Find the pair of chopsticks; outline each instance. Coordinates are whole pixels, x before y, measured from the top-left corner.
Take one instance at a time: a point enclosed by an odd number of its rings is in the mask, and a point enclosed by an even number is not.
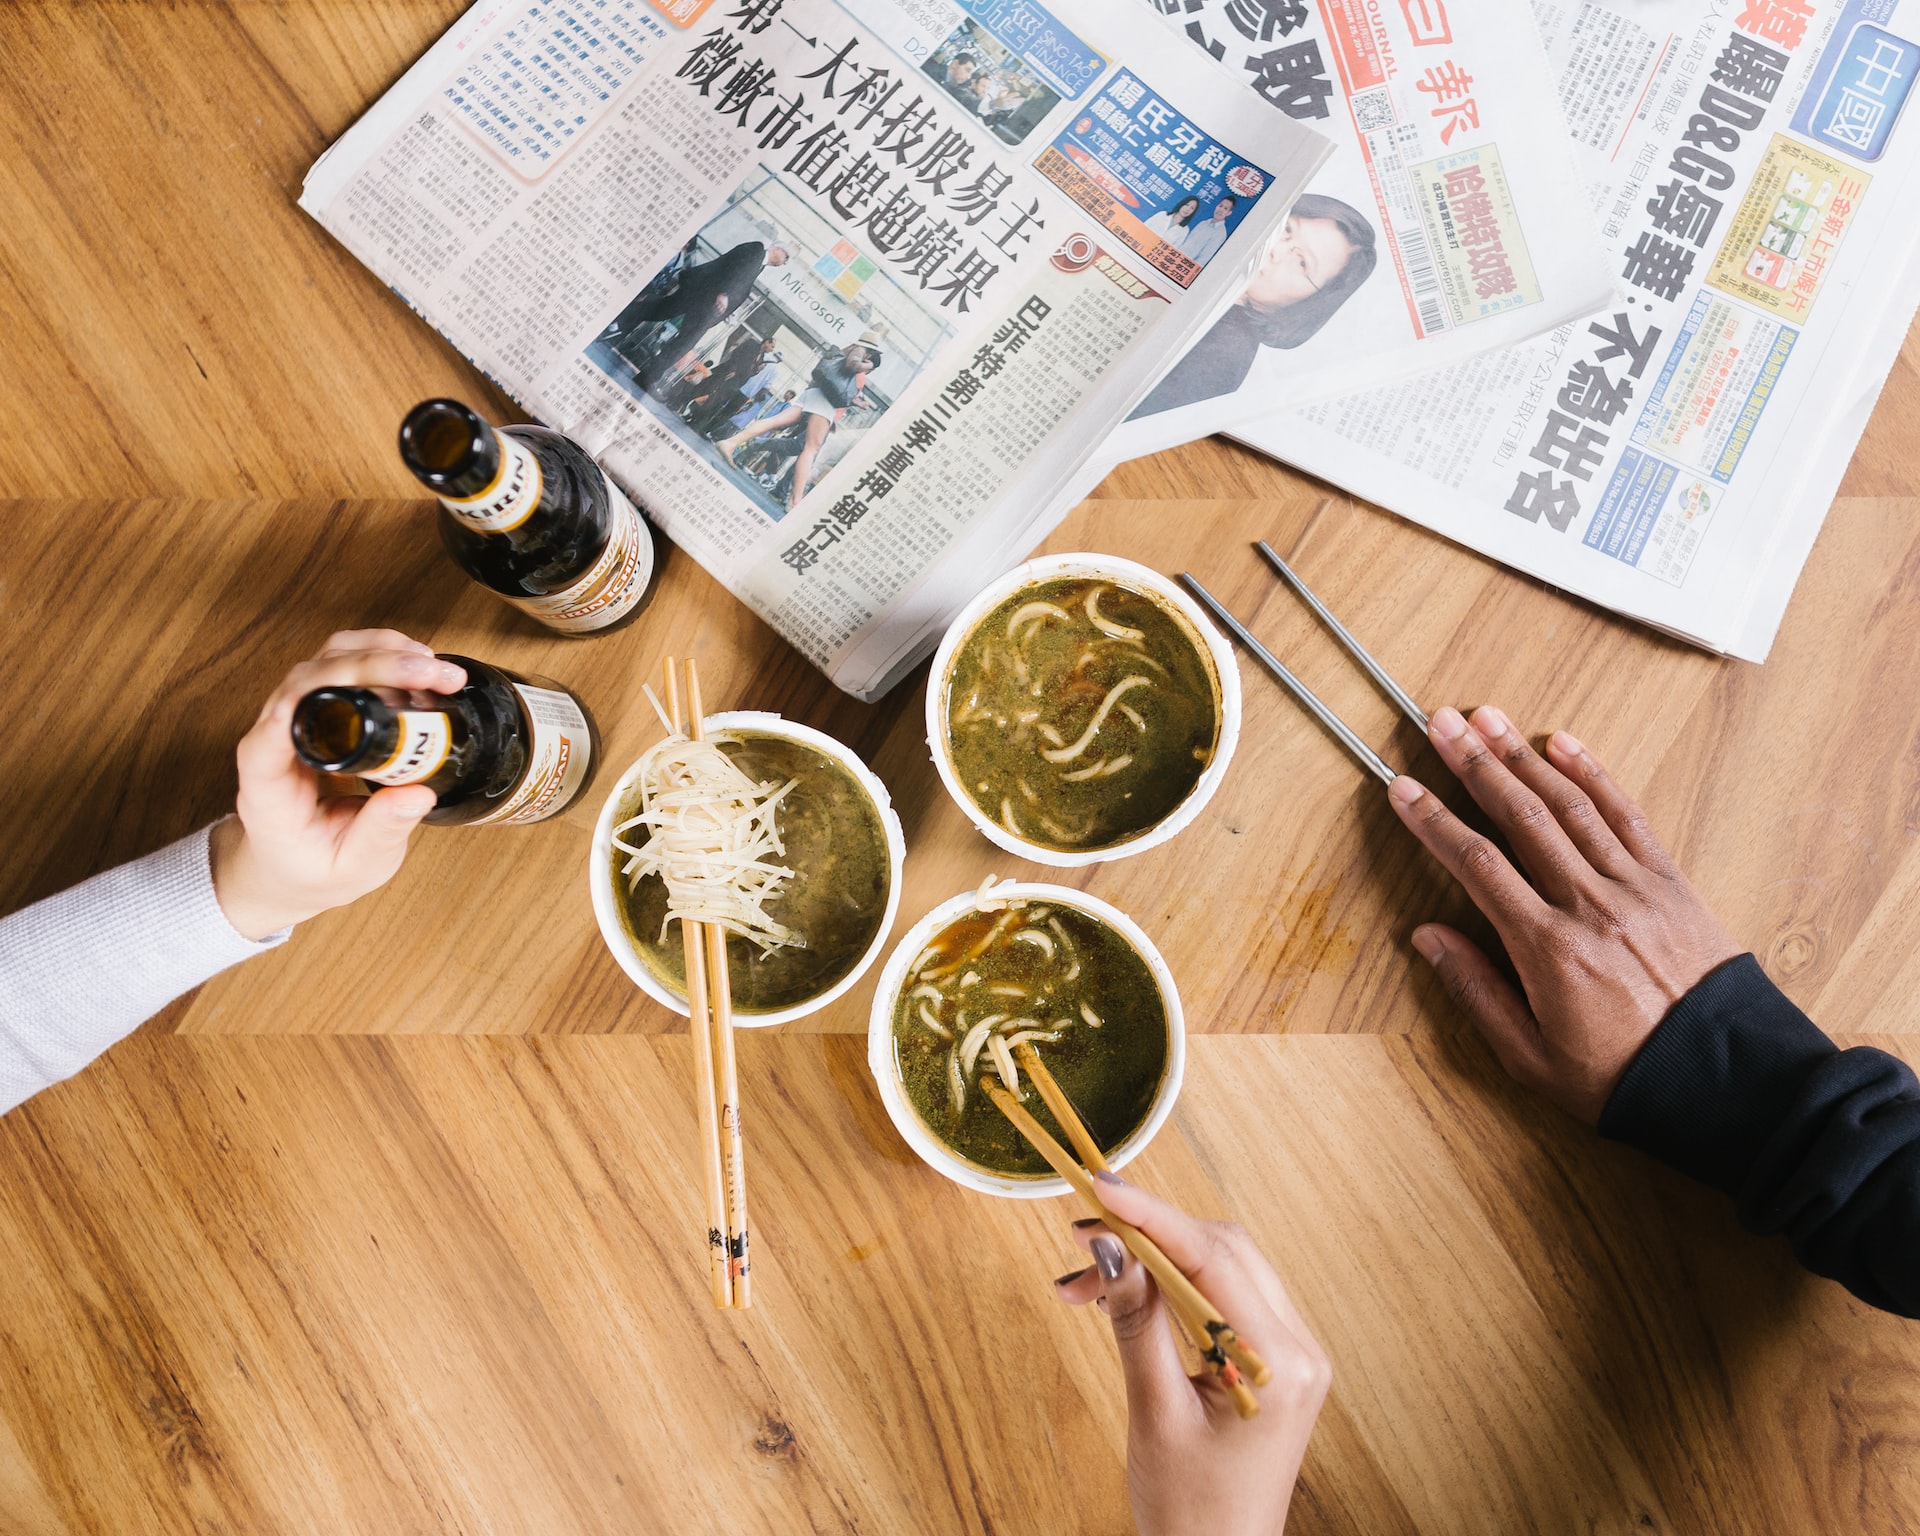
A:
[[[681,920],[705,1189],[712,1290],[716,1308],[745,1308],[751,1306],[751,1280],[743,1150],[725,930],[717,924]],[[673,731],[705,740],[705,713],[695,661],[685,661],[687,711],[683,718],[680,683],[674,657],[664,662],[667,709]]]
[[[1182,573],[1180,580],[1222,626],[1324,726],[1368,772],[1390,785],[1397,775],[1390,766],[1265,647],[1259,640],[1190,573]],[[1429,723],[1427,713],[1383,668],[1264,539],[1253,546],[1307,605],[1359,665],[1425,737]]]
[[[1082,1168],[1009,1090],[989,1076],[982,1079],[981,1087],[1022,1134],[1147,1269],[1194,1347],[1224,1382],[1238,1415],[1245,1420],[1259,1414],[1259,1404],[1246,1380],[1264,1386],[1271,1378],[1271,1370],[1258,1354],[1240,1340],[1235,1330],[1189,1279],[1146,1234],[1109,1212],[1099,1199],[1090,1172],[1110,1171],[1106,1158],[1030,1042],[1015,1046],[1015,1055],[1085,1164]]]

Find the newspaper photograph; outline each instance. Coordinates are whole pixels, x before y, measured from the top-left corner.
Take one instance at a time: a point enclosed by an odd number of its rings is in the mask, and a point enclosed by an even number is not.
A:
[[[1605,312],[1539,339],[1414,381],[1263,418],[1234,430],[1242,440],[1548,582],[1712,649],[1764,661],[1795,581],[1916,309],[1915,129],[1901,123],[1920,63],[1920,5],[1913,0],[1675,0],[1618,7],[1580,0],[1540,0],[1535,10],[1624,298]]]
[[[1526,0],[1127,0],[1157,10],[1195,47],[1221,64],[1278,114],[1320,128],[1336,146],[1235,303],[1156,386],[1100,453],[1110,463],[1191,441],[1262,414],[1386,383],[1538,336],[1604,306],[1616,289],[1578,173],[1572,144],[1550,128],[1561,116],[1551,71]],[[1177,240],[1203,251],[1212,239],[1212,210],[1190,200],[1172,213]]]
[[[1082,0],[532,0],[481,0],[311,169],[301,205],[533,416],[578,441],[652,521],[849,692],[876,697],[929,652],[950,615],[987,579],[1023,556],[1072,505],[1063,494],[1101,439],[1242,287],[1330,143],[1247,94],[1220,90],[1219,65],[1198,50],[1173,49],[1151,10]],[[1207,248],[1166,238],[1172,216],[1189,202],[1207,207]]]

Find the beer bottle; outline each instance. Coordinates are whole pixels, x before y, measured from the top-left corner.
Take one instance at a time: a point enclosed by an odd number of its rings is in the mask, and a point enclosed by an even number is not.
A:
[[[431,399],[411,409],[399,430],[399,449],[407,468],[440,499],[439,529],[445,547],[471,577],[550,628],[566,634],[598,633],[632,620],[644,607],[656,563],[652,535],[644,519],[582,448],[556,431],[526,424],[494,428],[467,406],[451,399]]]
[[[424,783],[436,792],[439,802],[424,820],[444,824],[525,824],[557,814],[581,795],[591,778],[599,744],[592,722],[573,694],[546,678],[527,677],[461,656],[440,657],[466,670],[467,685],[454,694],[377,692],[363,687],[322,687],[306,694],[295,707],[290,729],[296,754],[305,765],[323,772],[357,776],[373,787]]]

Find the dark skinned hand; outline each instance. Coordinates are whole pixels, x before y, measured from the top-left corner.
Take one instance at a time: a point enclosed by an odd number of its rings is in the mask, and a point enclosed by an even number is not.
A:
[[[1524,990],[1524,996],[1470,939],[1448,926],[1432,922],[1414,930],[1413,943],[1487,1039],[1509,1074],[1593,1125],[1628,1065],[1671,1007],[1707,973],[1742,952],[1660,844],[1643,813],[1576,738],[1558,731],[1541,757],[1499,709],[1484,705],[1469,719],[1446,707],[1431,718],[1430,741],[1513,850],[1519,870],[1493,841],[1468,827],[1417,781],[1401,775],[1388,791],[1400,818],[1462,885],[1495,928]]]

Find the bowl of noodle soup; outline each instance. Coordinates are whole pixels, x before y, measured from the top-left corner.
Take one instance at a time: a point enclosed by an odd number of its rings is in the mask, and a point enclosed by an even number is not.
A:
[[[1171,1115],[1184,1079],[1186,1031],[1179,993],[1166,961],[1140,927],[1111,904],[1067,887],[1031,881],[990,884],[940,903],[900,938],[881,972],[869,1018],[868,1063],[889,1118],[913,1151],[934,1170],[971,1190],[1004,1198],[1037,1199],[1072,1193],[978,1088],[977,1078],[998,1074],[1063,1146],[1069,1138],[1013,1062],[995,1066],[1024,1040],[1031,1042],[1116,1170],[1142,1152]]]
[[[816,1013],[851,989],[879,958],[898,912],[905,851],[904,834],[885,787],[856,753],[825,733],[769,713],[739,711],[707,716],[707,735],[752,781],[791,785],[775,808],[780,844],[764,858],[793,872],[766,905],[768,913],[806,942],[764,949],[734,933],[727,939],[734,1022],[740,1027],[775,1026]],[[654,752],[652,748],[625,771],[606,798],[597,821],[589,861],[590,896],[602,938],[622,969],[646,995],[682,1016],[688,1015],[680,923],[667,921],[666,889],[659,876],[629,877],[632,848],[646,840],[646,829],[624,830],[642,809],[642,774]]]
[[[1237,743],[1241,717],[1240,678],[1231,648],[1198,604],[1173,581],[1135,562],[1103,554],[1073,553],[1030,560],[988,586],[953,621],[934,656],[925,702],[928,746],[946,791],[985,837],[1012,854],[1057,867],[1083,866],[1138,854],[1168,841],[1194,819],[1219,788]]]

